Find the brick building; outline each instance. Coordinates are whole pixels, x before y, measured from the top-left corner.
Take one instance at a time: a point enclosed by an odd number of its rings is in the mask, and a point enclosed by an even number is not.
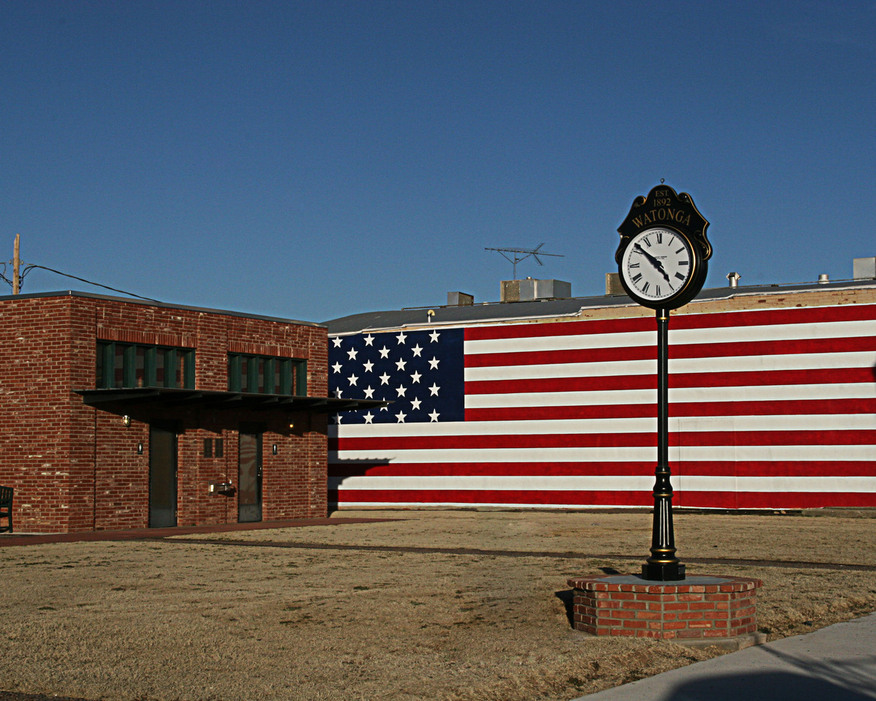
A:
[[[74,292],[59,292],[0,297],[0,484],[14,486],[16,531],[63,532],[269,520],[326,516],[327,415],[356,403],[327,397],[327,331],[315,324],[221,311],[171,306]]]

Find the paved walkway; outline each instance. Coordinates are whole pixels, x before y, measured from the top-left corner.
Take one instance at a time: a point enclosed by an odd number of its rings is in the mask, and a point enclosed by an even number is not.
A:
[[[694,664],[581,698],[590,701],[800,701],[810,699],[821,701],[859,701],[876,699],[876,613],[855,620],[830,626],[808,634],[779,640]]]

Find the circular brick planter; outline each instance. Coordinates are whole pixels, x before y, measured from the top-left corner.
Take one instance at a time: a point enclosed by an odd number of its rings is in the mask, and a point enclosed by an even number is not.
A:
[[[575,629],[598,636],[625,636],[673,639],[677,642],[718,642],[722,639],[754,637],[756,633],[756,593],[762,582],[756,579],[740,577],[697,576],[674,582],[658,582],[645,580],[637,575],[609,575],[568,579],[568,584],[573,587],[573,624]]]

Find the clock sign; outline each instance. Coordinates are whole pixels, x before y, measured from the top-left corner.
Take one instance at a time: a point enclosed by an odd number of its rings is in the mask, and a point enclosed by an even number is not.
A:
[[[685,193],[679,195],[670,187],[662,184],[652,189],[648,196],[636,198],[628,215],[618,230],[622,238],[615,256],[622,285],[632,299],[643,306],[659,309],[674,309],[686,304],[701,290],[706,278],[708,260],[711,255],[711,247],[705,233],[708,223],[698,211],[689,195]]]

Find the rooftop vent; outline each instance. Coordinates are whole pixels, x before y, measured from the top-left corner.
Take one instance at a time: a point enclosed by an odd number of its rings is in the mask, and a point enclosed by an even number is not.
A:
[[[544,299],[571,298],[571,283],[554,279],[540,280],[527,278],[522,280],[501,281],[501,299],[502,303],[509,302],[532,301]]]
[[[857,258],[853,259],[853,275],[854,279],[872,279],[876,278],[876,257],[872,257],[868,258]]]
[[[472,306],[474,303],[474,297],[473,295],[457,291],[452,291],[447,293],[447,306]]]
[[[615,272],[605,274],[605,293],[607,296],[616,295],[622,295],[626,293],[621,283],[619,273]]]
[[[725,276],[729,282],[729,286],[732,288],[736,288],[738,285],[738,281],[742,276],[737,272],[731,272]]]

